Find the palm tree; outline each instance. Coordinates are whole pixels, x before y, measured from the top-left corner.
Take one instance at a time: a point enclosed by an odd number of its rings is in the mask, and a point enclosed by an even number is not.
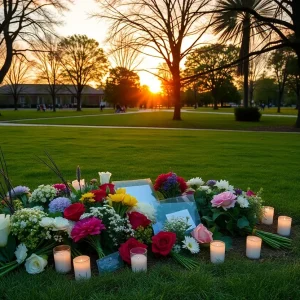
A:
[[[243,101],[244,107],[248,107],[249,89],[248,81],[249,73],[249,59],[247,56],[250,52],[251,47],[255,46],[254,42],[258,41],[257,37],[259,37],[260,44],[270,37],[270,32],[265,24],[255,19],[253,15],[247,12],[239,11],[242,6],[254,10],[263,16],[270,16],[274,15],[275,11],[274,5],[271,0],[218,0],[217,5],[217,13],[215,14],[213,27],[216,34],[220,34],[220,39],[224,42],[230,40],[234,42],[238,42],[240,45],[240,49],[239,58],[243,58],[246,57],[238,66],[237,75],[244,76],[244,94]]]

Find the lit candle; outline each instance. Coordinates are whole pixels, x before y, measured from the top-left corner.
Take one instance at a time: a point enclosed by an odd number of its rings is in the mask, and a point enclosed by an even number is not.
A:
[[[58,246],[53,249],[54,259],[56,272],[61,273],[69,273],[67,272],[71,271],[71,255],[70,246],[64,245],[60,245],[62,246]]]
[[[147,270],[147,249],[139,247],[137,247],[130,250],[131,258],[131,263],[132,271],[135,272],[139,272],[143,271],[146,272]]]
[[[278,220],[278,224],[277,233],[280,235],[285,236],[289,236],[290,234],[291,228],[292,218],[291,218],[287,216],[279,216]]]
[[[75,279],[77,280],[84,279],[89,279],[91,276],[90,257],[88,256],[79,256],[75,258],[74,257],[73,262],[75,275]]]
[[[72,181],[72,185],[75,190],[79,190],[83,188],[84,188],[85,184],[85,180],[83,179],[81,180],[80,181],[80,182],[77,180]]]
[[[262,240],[261,238],[254,236],[247,236],[246,247],[246,256],[251,259],[259,259],[260,257]]]
[[[269,225],[273,224],[274,208],[269,206],[264,206],[262,209],[263,214],[262,219],[262,223],[268,225]]]
[[[212,241],[210,244],[210,256],[211,262],[215,264],[218,263],[223,263],[225,259],[225,243],[221,241],[217,240],[216,241]]]

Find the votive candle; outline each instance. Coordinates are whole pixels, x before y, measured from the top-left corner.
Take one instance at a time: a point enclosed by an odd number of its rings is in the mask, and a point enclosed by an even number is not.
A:
[[[73,262],[75,275],[75,279],[77,280],[84,279],[88,279],[92,276],[91,275],[90,256],[79,256],[75,258],[74,257]]]
[[[262,223],[268,225],[269,225],[273,224],[274,210],[274,208],[269,206],[265,206],[263,207],[262,208],[263,215],[262,218]]]
[[[225,244],[223,241],[215,240],[210,243],[210,256],[211,262],[215,264],[219,263],[223,263],[225,259]]]
[[[291,231],[292,218],[287,216],[279,216],[278,219],[278,224],[277,233],[282,236],[289,236]]]
[[[254,236],[247,236],[246,245],[246,256],[251,259],[259,259],[260,257],[261,251],[262,239],[258,237]]]
[[[139,272],[143,271],[146,272],[147,270],[147,249],[141,247],[137,247],[130,250],[131,259],[131,263],[132,271],[135,272]]]
[[[62,245],[55,247],[53,250],[54,259],[56,272],[61,273],[69,273],[67,272],[71,271],[71,255],[70,246],[66,245]]]

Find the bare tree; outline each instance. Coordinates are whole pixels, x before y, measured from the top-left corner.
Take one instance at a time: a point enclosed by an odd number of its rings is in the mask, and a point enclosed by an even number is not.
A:
[[[35,47],[41,51],[35,51],[35,57],[37,58],[37,62],[36,66],[37,72],[36,76],[38,81],[47,82],[49,94],[51,95],[52,100],[53,112],[57,111],[56,110],[56,104],[57,94],[60,88],[59,84],[61,81],[61,68],[59,56],[58,51],[58,44],[59,42],[57,38],[51,35],[46,35],[45,39],[42,43],[38,43]]]
[[[61,13],[67,9],[67,4],[73,0],[2,0],[0,3],[0,46],[4,45],[5,49],[5,57],[0,67],[0,82],[1,84],[11,65],[13,57],[16,54],[24,52],[26,47],[31,45],[34,40],[40,39],[40,34],[53,33],[55,27],[61,23],[57,19],[57,15],[61,15]],[[24,45],[24,49],[16,49],[16,41],[22,41],[22,45]]]
[[[120,33],[116,35],[113,39],[109,40],[111,47],[108,52],[108,56],[111,57],[116,67],[120,67],[132,71],[136,70],[143,60],[140,56],[141,56],[141,46],[137,50],[135,43],[133,34],[127,34],[121,31]]]
[[[103,78],[106,74],[108,70],[108,63],[106,57],[102,48],[99,48],[99,44],[96,40],[88,38],[86,35],[75,35],[68,37],[61,40],[58,47],[59,58],[62,68],[62,78],[64,82],[68,82],[72,84],[75,90],[69,90],[74,93],[77,100],[77,111],[81,111],[81,97],[84,86],[92,82],[96,83],[100,83]]]
[[[23,84],[27,81],[29,80],[30,76],[29,70],[33,67],[33,62],[28,61],[24,56],[14,56],[12,60],[11,66],[4,79],[4,83],[9,87],[9,94],[13,96],[14,102],[14,109],[18,111],[18,106],[19,98],[20,94],[26,91],[24,86]]]
[[[203,25],[204,22],[202,10],[210,0],[190,0],[186,1],[178,0],[97,0],[102,8],[101,13],[94,15],[111,21],[111,26],[109,32],[111,38],[120,32],[131,34],[135,37],[135,44],[137,49],[140,45],[144,47],[143,53],[152,57],[163,58],[167,64],[172,76],[172,91],[174,103],[174,111],[173,120],[181,120],[181,105],[180,96],[181,84],[180,63],[192,49],[199,45],[201,38],[206,31],[208,26],[209,20]]]

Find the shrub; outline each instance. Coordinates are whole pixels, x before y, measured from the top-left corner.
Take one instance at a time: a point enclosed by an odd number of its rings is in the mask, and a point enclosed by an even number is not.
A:
[[[260,121],[261,113],[259,112],[259,108],[255,107],[250,107],[246,108],[242,107],[239,107],[235,108],[235,117],[236,121],[245,121],[256,122]]]

